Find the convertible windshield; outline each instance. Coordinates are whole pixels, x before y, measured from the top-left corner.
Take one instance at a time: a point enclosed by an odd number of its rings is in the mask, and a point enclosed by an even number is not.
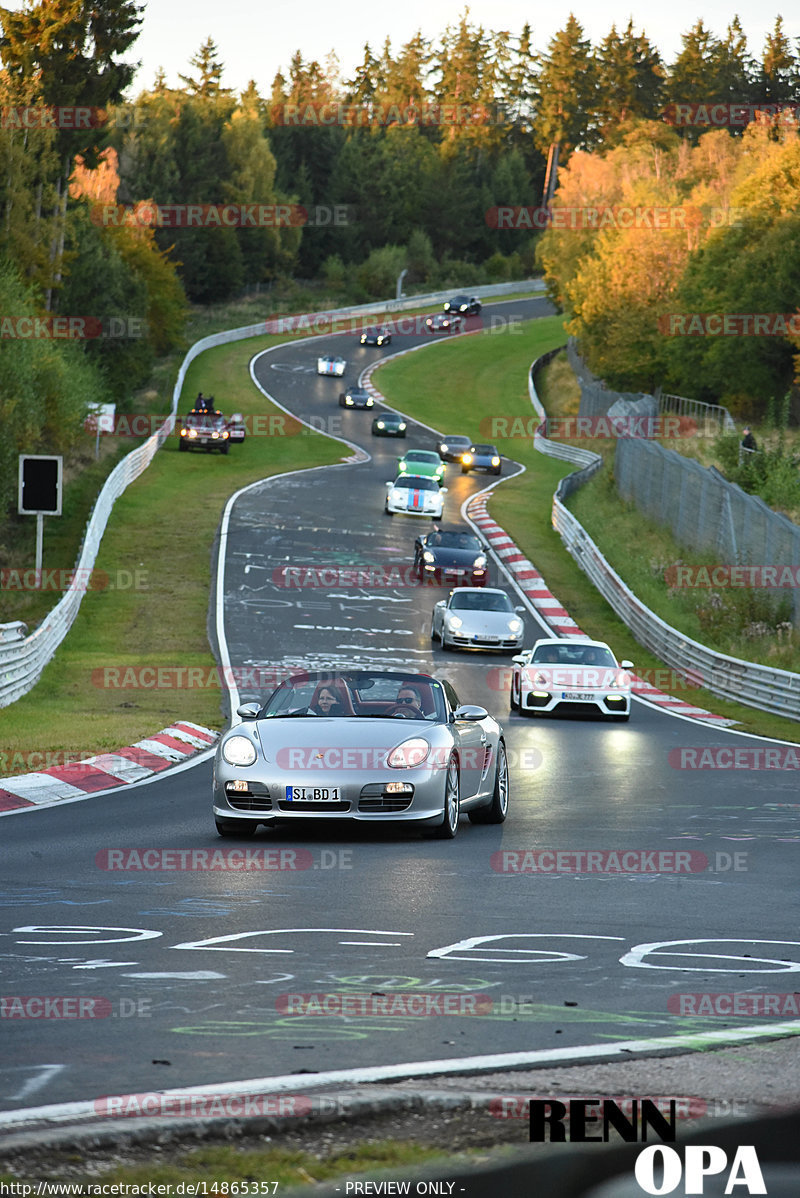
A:
[[[462,590],[453,595],[450,602],[450,609],[482,610],[504,612],[513,612],[511,601],[505,593],[483,591],[479,592]]]
[[[442,548],[466,550],[472,550],[480,553],[481,543],[475,535],[463,532],[447,532],[441,531],[428,536],[426,544],[426,548]]]
[[[258,715],[260,719],[314,717],[373,719],[380,718],[425,720],[429,722],[442,722],[445,718],[445,701],[440,683],[430,676],[388,672],[354,671],[338,673],[302,673],[285,680],[272,694]]]
[[[603,646],[583,645],[568,642],[560,645],[544,645],[537,648],[531,660],[538,664],[553,664],[573,666],[578,665],[588,665],[615,668],[617,664],[611,651]]]

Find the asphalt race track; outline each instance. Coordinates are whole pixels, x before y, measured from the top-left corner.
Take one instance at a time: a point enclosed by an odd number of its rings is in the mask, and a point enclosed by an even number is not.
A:
[[[587,1045],[768,1024],[774,1017],[680,1015],[679,994],[796,991],[800,938],[786,899],[796,885],[800,806],[792,771],[680,770],[670,752],[685,746],[758,745],[757,739],[709,728],[635,702],[629,725],[569,717],[536,721],[508,713],[508,657],[442,652],[428,638],[435,587],[284,586],[284,566],[408,568],[423,521],[383,515],[384,488],[403,449],[432,447],[432,433],[412,423],[406,442],[371,437],[372,413],[339,409],[338,392],[371,362],[416,341],[398,338],[385,350],[357,346],[355,335],[285,345],[258,357],[253,370],[261,386],[289,411],[364,448],[372,459],[269,480],[245,491],[232,509],[225,565],[225,633],[233,667],[264,681],[290,667],[323,668],[354,664],[435,672],[450,679],[463,701],[485,705],[505,725],[512,784],[509,818],[502,827],[462,824],[452,843],[402,828],[301,826],[260,832],[250,841],[220,841],[210,810],[211,758],[132,788],[2,819],[1,994],[96,1000],[90,1017],[4,1019],[0,1093],[3,1110],[120,1094],[342,1068]],[[464,1014],[292,1016],[280,996],[298,994],[487,995],[461,1004]],[[276,849],[271,870],[107,869],[113,849],[209,850]],[[515,872],[527,850],[662,851],[662,872]],[[450,469],[444,518],[455,520],[465,499],[491,481]],[[317,377],[314,362],[324,348],[349,360],[345,380]],[[490,313],[543,315],[546,300],[491,305]],[[526,613],[526,644],[538,633],[537,621]],[[494,563],[491,584],[510,586]],[[261,693],[244,684],[242,702]]]

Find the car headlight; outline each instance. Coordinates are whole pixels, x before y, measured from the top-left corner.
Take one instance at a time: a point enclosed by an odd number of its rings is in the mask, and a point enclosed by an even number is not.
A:
[[[366,405],[368,408],[373,406],[373,401],[372,397],[369,397],[366,402]]]
[[[249,739],[240,735],[229,738],[223,745],[222,752],[224,760],[229,764],[237,766],[248,766],[253,764],[256,760],[257,755],[255,747]]]
[[[393,488],[390,493],[390,500],[395,503],[399,503],[402,502],[405,492],[398,488]]]
[[[346,395],[345,399],[345,403],[348,407],[353,405],[353,401],[351,397]]]
[[[487,561],[485,555],[479,555],[475,560],[473,564],[473,569],[477,570],[481,570],[486,567]]]
[[[194,429],[190,429],[189,434],[190,438],[196,438],[197,436],[197,431]]]
[[[517,634],[521,632],[523,628],[523,622],[517,618],[514,618],[508,621],[508,628],[512,633]]]
[[[376,427],[380,429],[384,429],[385,425],[384,421],[380,420],[378,421],[377,422]]]
[[[461,618],[453,614],[447,614],[447,623],[449,628],[456,630],[462,626],[463,622]]]
[[[439,447],[439,452],[442,453],[447,453],[449,452],[448,447],[446,444],[442,443]]]
[[[493,456],[491,460],[491,464],[492,466],[496,466],[500,464],[500,458],[497,456]]]
[[[423,552],[423,561],[429,564],[435,562],[435,555],[431,551],[427,550]]]
[[[550,683],[550,679],[544,674],[538,671],[533,676],[532,681],[535,686],[548,686]]]
[[[473,459],[472,455],[466,452],[462,457],[462,464],[468,465],[472,463]]]
[[[389,754],[387,758],[387,765],[392,768],[413,768],[424,763],[430,751],[430,743],[422,737],[413,737],[396,746]]]
[[[365,344],[367,339],[365,334],[360,337],[361,344]]]
[[[407,427],[405,423],[406,422],[401,422],[398,426],[399,430],[404,431],[405,431],[406,427]]]

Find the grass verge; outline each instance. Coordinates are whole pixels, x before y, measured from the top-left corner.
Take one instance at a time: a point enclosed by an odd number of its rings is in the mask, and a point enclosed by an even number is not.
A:
[[[195,1192],[224,1195],[237,1192],[233,1186],[251,1183],[250,1193],[256,1192],[255,1183],[269,1186],[257,1192],[273,1194],[351,1176],[389,1177],[438,1164],[450,1170],[504,1155],[509,1149],[466,1149],[458,1153],[449,1153],[438,1147],[413,1141],[389,1139],[360,1144],[322,1154],[302,1148],[276,1147],[249,1151],[235,1146],[215,1145],[177,1153],[169,1162],[151,1156],[146,1164],[120,1166],[81,1177],[80,1164],[71,1163],[67,1171],[60,1171],[59,1176],[70,1176],[70,1194],[80,1195],[79,1185],[83,1182],[96,1186],[126,1185],[146,1188],[151,1184],[175,1187],[180,1183],[195,1184]],[[0,1182],[26,1184],[22,1178],[0,1175]],[[86,1187],[86,1196],[99,1191]]]
[[[462,432],[476,438],[495,441],[500,452],[526,465],[526,472],[506,482],[493,492],[489,507],[493,518],[505,529],[541,572],[548,586],[587,634],[610,643],[619,658],[630,658],[656,686],[687,701],[738,721],[742,731],[798,742],[800,731],[796,722],[720,699],[703,688],[689,687],[637,641],[569,555],[551,524],[552,495],[560,479],[573,467],[535,452],[531,435],[503,439],[491,437],[492,420],[497,418],[494,427],[527,429],[532,413],[527,390],[527,370],[534,359],[565,340],[561,317],[549,317],[521,325],[522,335],[516,337],[509,328],[493,334],[458,338],[441,346],[436,354],[415,353],[379,368],[372,379],[393,406],[446,433]],[[637,540],[642,520],[636,515],[633,529],[615,542],[617,557]],[[487,409],[487,395],[493,398]]]
[[[75,758],[125,746],[182,717],[212,727],[221,727],[220,691],[206,631],[210,584],[210,560],[213,541],[227,497],[239,487],[277,473],[337,462],[350,453],[347,447],[290,421],[284,426],[290,435],[278,437],[249,437],[225,456],[215,453],[179,453],[177,437],[171,437],[142,476],[127,489],[114,506],[95,566],[114,578],[118,571],[139,581],[131,588],[86,592],[75,624],[32,691],[4,710],[0,769],[5,776],[34,768],[32,754],[46,754],[44,764],[57,764],[57,754]],[[199,390],[226,397],[226,407],[249,415],[279,410],[267,402],[249,378],[248,362],[256,352],[287,339],[266,336],[208,350],[190,365],[183,393],[192,397]],[[127,668],[193,666],[208,683],[187,689],[140,687],[123,689],[107,683],[124,680]]]

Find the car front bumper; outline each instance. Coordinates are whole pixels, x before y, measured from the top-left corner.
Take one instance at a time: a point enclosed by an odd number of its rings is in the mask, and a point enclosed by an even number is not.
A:
[[[439,766],[404,772],[390,770],[306,770],[265,772],[263,761],[249,768],[235,767],[216,761],[213,782],[213,812],[217,819],[269,824],[281,821],[326,820],[376,822],[394,821],[416,823],[439,822],[443,816],[446,768]],[[286,801],[286,785],[322,788],[339,787],[340,798],[335,801]],[[385,794],[385,785],[390,782],[408,782],[414,790],[410,795]],[[247,783],[248,790],[232,791],[234,781]]]

